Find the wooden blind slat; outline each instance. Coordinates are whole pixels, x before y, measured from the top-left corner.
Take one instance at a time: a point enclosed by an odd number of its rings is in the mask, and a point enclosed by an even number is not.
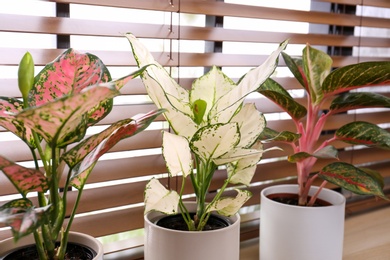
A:
[[[313,0],[311,1],[320,2],[325,2],[342,4],[353,5],[361,5],[377,7],[383,7],[388,8],[389,6],[389,1],[385,0]]]
[[[273,8],[253,6],[246,5],[230,4],[212,1],[189,1],[191,0],[181,2],[181,11],[185,13],[213,15],[218,16],[227,16],[251,18],[268,19],[311,23],[322,24],[329,24],[343,26],[370,26],[386,28],[390,27],[390,22],[388,19],[364,17],[359,17],[354,15],[330,13],[311,11],[305,11]]]
[[[96,36],[105,36],[122,37],[125,33],[130,32],[140,37],[159,38],[164,39],[177,38],[178,35],[177,30],[177,26],[144,24],[107,21],[97,21],[57,17],[41,17],[37,16],[15,15],[0,14],[0,30],[4,31],[15,32],[37,33],[73,35]]]
[[[172,1],[172,5],[168,2],[170,1],[152,0],[145,1],[141,0],[111,0],[108,2],[105,0],[47,0],[47,1],[59,3],[76,4],[94,5],[101,6],[115,7],[124,8],[131,8],[147,10],[152,10],[163,11],[174,12],[178,11],[177,0]]]

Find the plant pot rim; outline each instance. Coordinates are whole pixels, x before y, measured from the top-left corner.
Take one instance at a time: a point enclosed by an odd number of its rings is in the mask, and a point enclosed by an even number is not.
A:
[[[157,220],[158,220],[165,216],[169,216],[169,215],[156,211],[151,211],[144,215],[144,221],[149,225],[153,225],[155,229],[164,230],[167,232],[176,233],[183,233],[181,234],[187,233],[208,234],[217,232],[221,232],[221,230],[224,230],[229,228],[233,228],[238,225],[240,225],[241,218],[240,217],[239,213],[237,213],[229,217],[214,213],[211,214],[216,215],[227,221],[230,224],[226,227],[214,230],[200,231],[190,231],[176,230],[162,227],[155,224]],[[188,209],[190,212],[194,209],[196,209],[196,202],[185,202],[186,205],[189,206]],[[180,210],[179,212],[176,214],[180,214]]]
[[[103,244],[99,240],[92,236],[84,233],[69,231],[69,242],[79,244],[90,248],[94,250],[97,255],[92,259],[103,259],[104,249]],[[17,244],[14,243],[14,238],[12,237],[1,240],[0,243],[4,246],[14,246],[15,249],[23,247],[34,244],[34,239],[31,234],[31,236],[23,237],[19,240]],[[0,253],[0,257],[4,257],[12,251],[8,250]]]
[[[271,194],[278,193],[293,193],[298,194],[298,184],[280,184],[278,185],[271,186],[264,188],[261,192],[261,199],[267,199],[271,203],[282,205],[286,207],[296,208],[302,210],[322,210],[329,207],[344,207],[346,199],[342,194],[336,191],[327,188],[323,188],[318,197],[318,198],[328,202],[332,205],[327,206],[317,207],[310,207],[291,205],[285,204],[271,200],[267,196]],[[311,186],[309,193],[309,197],[310,196],[314,195],[319,188],[319,186]]]

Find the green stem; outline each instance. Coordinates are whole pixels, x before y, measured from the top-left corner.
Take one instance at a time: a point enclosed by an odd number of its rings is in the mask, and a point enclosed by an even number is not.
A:
[[[68,237],[72,223],[76,214],[76,211],[80,202],[84,186],[84,185],[79,189],[77,197],[70,216],[69,219],[68,223],[63,234],[61,238],[61,245],[57,253],[58,260],[59,259],[63,259],[64,256],[66,252],[66,248],[68,241]]]
[[[35,230],[34,233],[33,233],[36,246],[36,248],[38,253],[39,259],[43,260],[47,260],[48,258],[46,254],[44,248],[44,244],[43,246],[42,241],[37,230]]]

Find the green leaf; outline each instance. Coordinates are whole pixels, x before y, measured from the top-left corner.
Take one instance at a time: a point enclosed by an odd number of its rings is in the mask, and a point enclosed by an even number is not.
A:
[[[34,83],[34,62],[32,57],[30,53],[26,52],[22,58],[22,59],[19,64],[18,73],[18,83],[19,89],[22,94],[23,100],[25,100],[27,105],[27,101],[28,95]]]
[[[201,99],[197,99],[193,104],[193,109],[194,119],[195,123],[199,125],[202,123],[203,119],[204,116],[206,111],[207,105],[206,101],[205,101]]]
[[[292,143],[298,141],[301,136],[300,134],[297,134],[287,131],[278,132],[278,131],[265,127],[265,128],[258,138],[258,140],[269,141],[274,141],[287,142]]]
[[[303,67],[307,82],[312,104],[319,104],[323,100],[324,96],[322,85],[325,79],[329,74],[332,68],[332,58],[324,52],[320,50],[313,48],[308,44],[303,50],[302,56],[304,67]]]
[[[289,156],[288,157],[288,161],[292,163],[300,162],[301,161],[305,159],[310,157],[314,157],[320,159],[338,159],[338,152],[336,148],[330,145],[329,145],[325,147],[315,152],[316,153],[311,154],[304,152],[299,152],[293,155]]]
[[[306,90],[308,93],[309,91],[307,84],[306,76],[304,75],[303,68],[303,61],[301,57],[298,57],[294,58],[288,55],[287,53],[283,52],[281,53],[286,64],[286,65],[292,73],[294,76],[299,82]]]
[[[32,233],[40,226],[42,225],[45,219],[44,216],[48,213],[50,209],[50,205],[45,207],[39,208],[34,208],[32,202],[27,199],[16,199],[18,200],[13,200],[5,204],[0,207],[0,223],[3,223],[11,227],[14,239],[17,241],[22,237]]]
[[[227,124],[217,124],[204,127],[199,129],[194,135],[190,142],[190,146],[191,150],[199,156],[207,161],[211,159],[218,158],[232,150],[240,141],[240,134],[239,129],[237,123],[229,123]]]
[[[44,192],[49,189],[49,184],[47,179],[45,175],[41,172],[37,170],[26,168],[15,163],[9,160],[2,156],[0,156],[0,171],[8,178],[18,191],[24,197],[30,192],[35,191],[40,192]]]
[[[282,108],[286,112],[296,121],[306,116],[306,108],[294,100],[288,92],[278,83],[269,77],[261,86],[258,91],[260,93],[268,98]]]
[[[215,201],[207,206],[206,213],[209,212],[216,211],[220,214],[226,216],[231,216],[237,213],[238,211],[246,201],[248,201],[252,195],[250,191],[245,190],[241,190],[235,189],[238,193],[236,197],[232,198],[233,197],[227,197],[221,198]]]
[[[331,72],[328,76],[323,83],[322,88],[323,93],[327,96],[332,96],[342,92],[344,92],[361,87],[376,86],[381,85],[385,85],[390,83],[390,62],[364,62],[362,63],[354,64],[339,68]]]
[[[178,208],[179,198],[180,198],[176,191],[170,191],[165,188],[157,179],[153,178],[147,183],[144,196],[145,208],[144,214],[145,214],[151,211],[156,211],[161,212],[167,214],[174,214],[178,213]]]
[[[341,127],[336,131],[335,135],[337,139],[351,144],[359,144],[368,146],[372,146],[384,149],[390,149],[390,133],[376,125],[371,123],[360,121],[355,121],[357,122],[352,122]]]
[[[188,140],[183,137],[164,131],[163,134],[163,142],[162,149],[163,155],[167,165],[168,170],[171,176],[175,176],[182,172],[184,178],[191,174],[193,169],[192,165],[193,163],[191,153],[189,146]]]
[[[368,108],[381,107],[390,108],[390,98],[380,94],[371,92],[360,92],[358,93],[354,92],[352,93],[351,92],[340,95],[333,100],[330,107],[331,113],[339,113],[354,109],[363,108]]]
[[[383,179],[379,173],[374,175],[372,170],[368,171],[364,171],[364,169],[356,167],[350,164],[341,162],[338,162],[327,165],[319,172],[319,177],[327,181],[351,191],[357,194],[364,195],[373,195],[378,196],[384,199],[388,200],[383,191]]]

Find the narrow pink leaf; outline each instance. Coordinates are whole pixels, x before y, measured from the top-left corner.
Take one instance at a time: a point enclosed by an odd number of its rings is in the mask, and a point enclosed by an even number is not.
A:
[[[128,119],[122,120],[113,124],[102,132],[92,136],[79,144],[63,155],[62,159],[66,162],[73,171],[72,175],[73,183],[72,183],[76,188],[80,188],[85,182],[85,181],[93,167],[100,157],[121,140],[133,136],[147,128],[154,119],[166,110],[158,110],[152,111],[144,115],[137,115],[132,119]]]

